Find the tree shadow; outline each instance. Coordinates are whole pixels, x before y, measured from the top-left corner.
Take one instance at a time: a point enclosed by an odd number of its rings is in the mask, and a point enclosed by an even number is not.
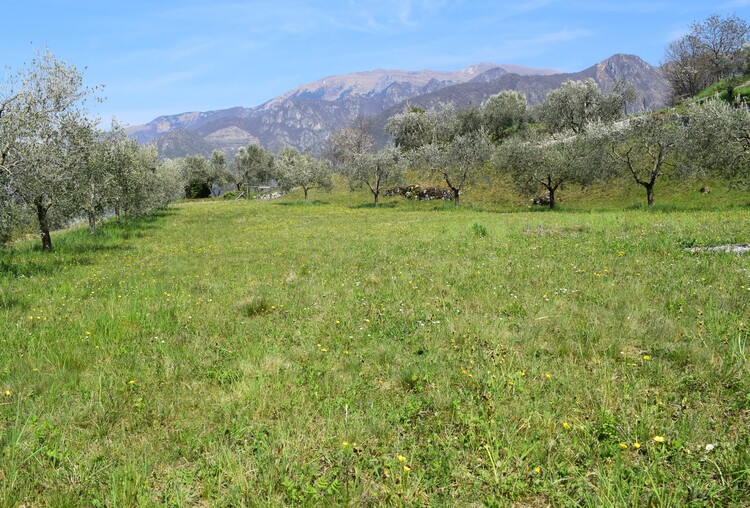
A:
[[[373,203],[366,203],[355,205],[350,206],[351,209],[376,209],[387,208],[391,209],[397,207],[397,202],[386,202],[384,203],[379,203],[377,206]]]
[[[95,265],[97,255],[109,252],[133,250],[132,242],[145,237],[148,229],[156,228],[160,219],[177,214],[178,211],[171,209],[162,209],[147,215],[127,218],[118,222],[111,220],[103,222],[92,235],[87,228],[73,229],[54,236],[52,252],[43,251],[38,241],[24,243],[4,249],[0,249],[0,277],[20,278],[55,274],[68,267]]]
[[[279,206],[318,206],[331,204],[328,202],[317,200],[313,200],[311,201],[295,201],[283,202],[273,203],[274,205]]]

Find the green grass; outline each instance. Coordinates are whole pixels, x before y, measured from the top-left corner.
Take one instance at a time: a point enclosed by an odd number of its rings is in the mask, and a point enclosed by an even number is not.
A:
[[[709,86],[696,95],[696,99],[704,99],[718,94],[721,99],[727,101],[728,97],[727,87],[730,82],[734,87],[734,96],[745,98],[750,96],[750,75],[742,75],[733,77],[728,80],[722,80]]]
[[[625,209],[643,200],[612,196],[607,189],[561,190],[563,210],[554,214],[517,211],[526,198],[497,199],[477,189],[459,210],[440,204],[386,200],[383,208],[365,207],[365,194],[312,194],[309,205],[294,194],[278,202],[208,201],[182,203],[148,220],[106,225],[92,237],[83,229],[54,235],[55,252],[45,255],[33,244],[20,243],[0,254],[0,506],[274,506],[278,505],[597,506],[746,506],[750,501],[750,368],[748,353],[750,257],[715,253],[691,254],[684,246],[750,241],[750,220],[743,195],[713,191],[709,196],[664,188],[665,205],[655,210]],[[586,205],[573,210],[576,196],[587,197]]]

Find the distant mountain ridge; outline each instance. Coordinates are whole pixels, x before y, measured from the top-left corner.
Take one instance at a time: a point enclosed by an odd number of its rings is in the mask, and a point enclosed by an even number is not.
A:
[[[669,88],[659,69],[632,55],[615,55],[579,73],[562,73],[549,69],[533,69],[519,66],[485,63],[470,66],[458,71],[432,71],[374,70],[329,77],[299,86],[254,108],[237,107],[209,112],[193,112],[159,117],[147,124],[127,128],[128,134],[143,143],[155,142],[162,157],[175,157],[194,154],[210,155],[212,149],[222,149],[231,156],[240,147],[255,141],[276,151],[286,145],[317,152],[331,132],[348,124],[359,116],[374,116],[376,125],[383,125],[389,116],[401,110],[406,102],[427,106],[439,101],[452,101],[460,108],[470,104],[479,105],[491,95],[507,89],[518,90],[526,94],[530,104],[540,103],[548,91],[558,87],[565,81],[592,78],[605,90],[611,88],[618,79],[632,82],[642,96],[644,107],[657,108],[668,104]]]

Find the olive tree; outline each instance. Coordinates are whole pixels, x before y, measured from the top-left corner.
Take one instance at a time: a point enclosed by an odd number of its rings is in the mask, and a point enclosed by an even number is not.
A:
[[[441,104],[427,110],[416,108],[410,108],[390,119],[386,126],[394,141],[395,146],[401,150],[411,165],[424,169],[432,175],[441,177],[452,192],[454,204],[459,206],[461,193],[466,186],[474,184],[484,173],[484,167],[491,155],[491,143],[480,121],[472,121],[477,115],[473,111],[460,113],[451,104]]]
[[[80,126],[87,121],[86,99],[93,95],[94,90],[84,86],[82,77],[75,67],[56,58],[48,51],[36,55],[29,65],[12,74],[0,84],[0,170],[5,188],[10,189],[14,197],[35,210],[41,238],[43,250],[52,250],[50,231],[53,225],[66,223],[77,211],[75,184],[81,146],[76,139],[82,132]]]
[[[695,101],[685,109],[686,126],[684,132],[683,150],[687,163],[687,169],[691,175],[706,176],[716,176],[730,181],[732,184],[750,188],[750,111],[746,108],[736,108],[722,101],[714,99],[700,103]]]
[[[593,133],[575,133],[569,132],[535,140],[526,140],[515,138],[507,141],[496,150],[493,160],[495,167],[501,171],[508,172],[520,192],[533,195],[541,188],[546,191],[550,210],[556,207],[556,192],[565,184],[577,184],[585,186],[610,177],[610,166],[604,162],[600,148],[601,139]]]
[[[250,199],[249,188],[252,183],[261,183],[270,181],[273,177],[273,163],[274,157],[272,153],[256,143],[240,148],[235,157],[234,166],[236,175],[240,184],[244,189],[244,194],[246,198]]]
[[[113,122],[110,129],[102,141],[100,156],[111,179],[111,203],[117,222],[121,220],[122,214],[132,212],[141,208],[141,203],[146,199],[145,176],[150,172],[155,171],[157,162],[155,156],[150,158],[143,156],[155,152],[155,147],[141,147],[135,140],[128,137],[120,124]]]
[[[289,190],[298,187],[303,188],[304,200],[307,201],[309,190],[316,189],[332,190],[333,185],[330,166],[328,161],[317,159],[308,153],[300,153],[296,148],[288,146],[281,149],[278,153],[274,164],[276,177],[282,189]]]
[[[323,147],[323,156],[331,163],[333,171],[338,171],[347,167],[355,156],[372,152],[376,146],[372,132],[372,122],[370,118],[366,117],[359,117],[352,124],[332,132],[326,140]]]
[[[221,157],[215,151],[211,161],[200,155],[192,155],[185,157],[182,161],[184,179],[186,180],[185,193],[188,198],[205,198],[213,196],[217,193],[217,188],[228,183],[230,178],[225,165],[220,162]]]
[[[386,124],[385,129],[392,139],[395,146],[405,152],[417,149],[426,144],[434,141],[438,138],[436,130],[436,126],[454,122],[450,118],[450,114],[444,114],[449,111],[452,115],[452,109],[445,105],[427,110],[417,106],[407,106],[404,111],[391,117]]]
[[[633,178],[636,183],[644,187],[649,207],[654,205],[654,189],[656,181],[666,173],[673,171],[679,167],[682,143],[685,133],[684,119],[672,109],[651,114],[646,114],[630,119],[618,128],[610,128],[610,136],[609,151],[612,161]]]
[[[526,97],[523,93],[512,90],[506,90],[492,96],[485,101],[481,108],[481,112],[482,120],[489,137],[493,142],[498,143],[509,136],[514,134],[523,128],[526,124],[528,120],[528,106]]]
[[[77,143],[78,150],[76,154],[79,158],[77,175],[74,181],[74,191],[78,197],[80,208],[87,220],[89,231],[94,234],[98,220],[105,211],[114,205],[114,180],[110,165],[110,154],[111,144],[114,139],[107,133],[100,131],[90,124],[81,124],[79,135],[73,142]]]
[[[369,189],[373,196],[375,206],[379,205],[379,196],[385,186],[396,183],[401,179],[403,172],[399,151],[393,147],[386,147],[377,152],[366,152],[353,155],[344,170],[352,182],[364,185]]]
[[[602,121],[606,122],[616,120],[625,114],[627,105],[637,100],[637,94],[633,86],[624,82],[618,82],[609,93],[604,94],[594,80],[590,78],[585,81],[577,81],[569,80],[563,83],[561,87],[550,91],[543,102],[539,107],[538,112],[540,119],[555,131],[562,132],[568,130],[578,133],[583,132],[590,123],[597,121]]]

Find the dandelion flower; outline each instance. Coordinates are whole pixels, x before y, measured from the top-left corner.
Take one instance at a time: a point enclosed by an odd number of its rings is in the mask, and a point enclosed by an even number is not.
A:
[[[537,466],[537,467],[534,468],[534,472],[538,474],[542,473],[541,472],[541,468]]]
[[[404,471],[408,473],[409,471],[410,473],[411,469],[409,466],[405,465],[403,465],[403,467]]]
[[[403,463],[407,460],[406,459],[404,456],[400,455],[398,455],[397,458],[399,462]]]
[[[650,355],[644,355],[643,358],[644,361],[647,361],[651,359]]]
[[[342,447],[346,448],[349,444],[348,441],[343,441],[342,443]]]
[[[11,394],[10,390],[6,389],[4,393],[6,397],[10,396]]]
[[[628,445],[626,443],[621,442],[619,445],[620,449],[624,450],[628,449]]]
[[[663,443],[666,441],[664,436],[654,436],[653,439],[654,442],[659,443]]]
[[[568,422],[562,422],[562,425],[565,430],[568,430],[572,428]]]
[[[131,379],[131,380],[127,382],[129,383],[127,384],[132,385],[136,382],[135,381]]]
[[[632,446],[633,446],[634,449],[638,450],[641,446],[639,442],[634,442]]]
[[[545,376],[546,379],[550,379],[551,377],[552,376],[548,373],[546,373]]]

